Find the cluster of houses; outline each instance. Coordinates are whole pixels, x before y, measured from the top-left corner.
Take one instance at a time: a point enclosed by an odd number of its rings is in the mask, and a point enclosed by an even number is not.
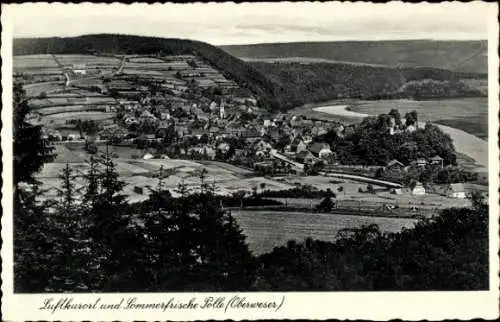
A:
[[[449,198],[458,199],[464,199],[470,196],[473,191],[479,191],[484,194],[487,194],[487,191],[480,191],[484,189],[480,186],[472,184],[460,183],[452,183],[439,187],[432,187],[432,193],[433,193],[445,196]],[[405,194],[410,193],[414,195],[419,196],[424,195],[428,193],[427,189],[425,188],[423,184],[417,181],[408,188],[396,188],[392,189],[392,193],[397,194]]]
[[[394,159],[386,163],[385,170],[396,170],[407,171],[411,167],[424,168],[428,166],[436,166],[442,169],[444,164],[443,161],[444,161],[442,157],[438,155],[433,156],[433,157],[425,159],[426,158],[419,158],[413,161],[409,165],[405,165],[396,159]]]

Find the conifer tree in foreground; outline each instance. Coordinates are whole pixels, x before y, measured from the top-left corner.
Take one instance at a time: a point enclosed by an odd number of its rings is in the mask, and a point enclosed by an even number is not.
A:
[[[53,246],[52,242],[47,235],[50,225],[48,221],[46,205],[38,199],[41,195],[39,183],[35,178],[35,173],[41,169],[44,163],[48,162],[54,158],[53,149],[41,135],[41,127],[32,125],[26,120],[29,110],[24,91],[21,84],[15,84],[13,90],[13,184],[14,200],[13,204],[14,238],[14,288],[15,292],[37,291],[42,292],[48,289],[47,282],[50,278],[52,269],[50,253]]]
[[[55,241],[54,256],[53,260],[56,265],[51,282],[51,287],[56,291],[87,291],[91,285],[90,281],[93,275],[90,269],[93,261],[93,255],[91,251],[91,241],[88,236],[89,228],[89,222],[84,210],[80,202],[75,184],[77,177],[67,163],[59,177],[61,184],[58,193],[60,199],[55,208],[55,211],[52,217],[51,234]]]

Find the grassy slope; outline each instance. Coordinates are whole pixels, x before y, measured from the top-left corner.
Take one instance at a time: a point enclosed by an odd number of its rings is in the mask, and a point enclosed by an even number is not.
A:
[[[487,41],[443,41],[421,40],[402,40],[400,41],[354,41],[295,43],[278,43],[246,45],[221,46],[221,48],[235,57],[258,58],[307,57],[349,62],[387,65],[392,66],[398,65],[415,67],[422,66],[449,69],[453,71],[487,73]]]
[[[262,99],[262,104],[271,107],[276,107],[272,90],[272,85],[268,79],[251,66],[218,48],[202,42],[182,39],[172,39],[123,35],[100,34],[76,37],[60,38],[36,38],[14,39],[13,50],[14,55],[41,54],[89,54],[98,53],[121,54],[134,54],[153,55],[157,54],[168,55],[196,54],[200,56],[228,77],[234,80],[242,86],[248,88]]]

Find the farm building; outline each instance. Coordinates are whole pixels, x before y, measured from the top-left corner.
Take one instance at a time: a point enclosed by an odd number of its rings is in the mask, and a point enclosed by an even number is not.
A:
[[[86,75],[87,71],[86,69],[86,65],[84,64],[74,64],[72,67],[74,73],[80,75]]]
[[[392,160],[386,163],[386,169],[389,170],[389,169],[400,170],[404,169],[405,166],[402,163],[395,159]]]
[[[412,194],[417,195],[425,195],[426,193],[426,191],[422,184],[420,182],[416,182],[412,189]]]
[[[142,159],[147,160],[153,159],[154,157],[155,156],[150,153],[145,153],[142,158]]]
[[[80,137],[80,135],[76,133],[72,133],[67,135],[67,140],[70,141],[78,140]]]
[[[272,172],[274,168],[273,163],[268,161],[264,161],[262,162],[258,162],[254,163],[254,169],[257,171],[268,173],[272,173]]]
[[[323,158],[327,158],[331,156],[333,154],[330,148],[330,145],[326,143],[321,143],[315,142],[310,146],[309,151],[316,157]]]
[[[443,167],[443,158],[438,155],[435,156],[429,159],[430,164],[432,165],[436,165],[442,167]]]
[[[391,191],[392,194],[400,195],[403,194],[403,189],[401,188],[393,188]]]
[[[315,159],[312,153],[306,150],[307,151],[302,151],[298,153],[297,153],[296,157],[295,157],[298,162],[306,164],[312,164],[315,160]]]
[[[455,184],[450,184],[447,188],[446,195],[451,198],[460,199],[465,199],[466,197],[466,193],[464,185],[461,183],[453,183]]]
[[[221,143],[217,146],[217,150],[223,153],[227,153],[230,149],[230,148],[229,144],[225,143]]]
[[[412,166],[413,165],[417,167],[425,167],[427,165],[427,161],[425,159],[421,158],[418,159],[412,162]]]
[[[302,140],[301,136],[296,136],[292,141],[290,145],[286,149],[290,152],[297,153],[307,150],[307,144]]]

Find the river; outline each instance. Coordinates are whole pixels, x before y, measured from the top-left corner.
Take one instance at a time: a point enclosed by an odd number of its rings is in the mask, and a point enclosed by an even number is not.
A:
[[[336,241],[338,231],[344,228],[355,228],[364,225],[377,224],[382,231],[393,232],[399,232],[403,227],[412,228],[416,220],[414,219],[360,216],[328,214],[293,212],[259,211],[243,210],[233,210],[232,214],[242,229],[247,238],[250,250],[256,255],[258,255],[272,251],[274,247],[285,245],[290,240],[295,240],[301,242],[308,237],[324,241]]]

